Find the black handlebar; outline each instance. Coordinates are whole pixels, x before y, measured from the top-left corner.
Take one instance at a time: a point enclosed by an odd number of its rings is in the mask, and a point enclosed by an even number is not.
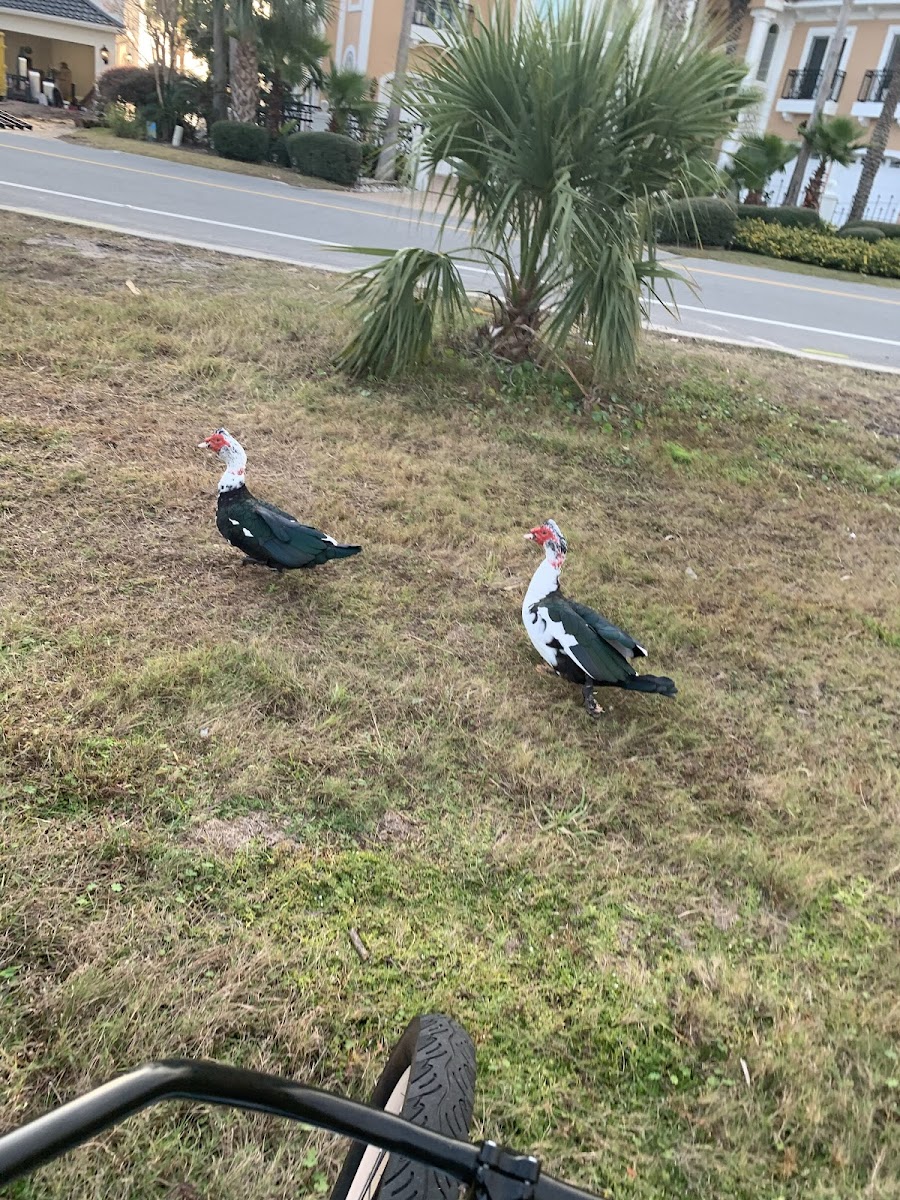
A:
[[[182,1099],[260,1112],[304,1122],[414,1160],[472,1186],[476,1196],[492,1200],[594,1200],[590,1195],[541,1174],[537,1159],[514,1154],[486,1141],[479,1146],[454,1140],[367,1105],[263,1073],[202,1061],[174,1059],[149,1064],[102,1086],[0,1138],[0,1187],[75,1147],[111,1125],[162,1100]]]

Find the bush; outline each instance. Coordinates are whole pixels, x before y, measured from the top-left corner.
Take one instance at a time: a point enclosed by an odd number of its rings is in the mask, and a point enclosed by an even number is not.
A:
[[[779,206],[769,207],[758,205],[739,204],[737,208],[737,215],[739,219],[756,219],[790,228],[797,227],[817,229],[824,229],[824,223],[817,212],[813,210],[796,206]]]
[[[276,165],[283,167],[290,167],[290,159],[287,147],[287,140],[284,136],[279,134],[271,140],[269,151],[269,160]]]
[[[900,240],[884,238],[874,243],[852,236],[840,237],[832,233],[798,228],[789,228],[759,220],[738,220],[733,242],[734,247],[782,259],[891,278],[900,278]]]
[[[117,102],[134,105],[139,108],[144,107],[158,100],[155,77],[151,69],[134,67],[115,67],[107,70],[98,78],[96,86],[98,96],[103,104],[111,104]]]
[[[705,247],[721,247],[730,244],[734,232],[737,216],[733,205],[724,200],[709,197],[674,201],[660,216],[658,223],[658,239],[661,243]]]
[[[895,223],[863,220],[851,222],[844,226],[840,231],[842,235],[851,228],[855,230],[862,229],[872,229],[880,231],[886,238],[900,238],[900,223]]]
[[[214,150],[219,156],[240,161],[257,163],[265,161],[269,152],[269,133],[263,128],[255,124],[230,121],[221,121],[213,124],[211,131],[211,142]]]
[[[147,122],[140,113],[130,116],[121,103],[111,103],[105,108],[103,116],[103,124],[112,132],[114,136],[134,140],[141,140],[147,136]]]
[[[843,238],[857,238],[870,243],[874,243],[884,239],[885,235],[880,229],[866,226],[846,226],[838,232],[836,236]]]
[[[300,132],[288,138],[287,143],[292,167],[304,174],[351,186],[356,183],[360,174],[362,158],[362,145],[346,136],[324,132]]]

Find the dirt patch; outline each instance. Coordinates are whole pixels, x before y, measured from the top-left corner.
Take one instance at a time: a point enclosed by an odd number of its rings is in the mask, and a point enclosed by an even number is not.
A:
[[[422,839],[422,832],[417,822],[408,816],[394,810],[387,810],[380,819],[372,837],[373,843],[380,845],[414,844]]]
[[[122,243],[74,235],[68,236],[54,234],[25,239],[25,246],[46,247],[71,251],[88,260],[102,260],[112,258],[122,261],[155,266],[162,264],[170,266],[174,265],[187,270],[196,270],[201,264],[187,256],[179,253],[169,245],[162,246],[156,251],[150,243],[143,243],[141,252],[125,250]],[[221,265],[206,259],[202,263],[204,271],[220,269]]]
[[[287,835],[282,827],[263,814],[255,814],[226,820],[213,818],[195,827],[187,834],[185,841],[190,846],[228,853],[234,853],[254,843],[270,847],[293,840]]]

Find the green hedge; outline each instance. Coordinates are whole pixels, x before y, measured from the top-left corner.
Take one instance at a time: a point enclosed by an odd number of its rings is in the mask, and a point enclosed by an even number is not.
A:
[[[900,238],[900,223],[894,223],[863,220],[853,222],[848,222],[840,231],[842,235],[847,235],[849,230],[866,229],[872,229],[880,231],[885,237],[892,238]]]
[[[287,146],[292,166],[303,174],[350,186],[354,185],[359,179],[362,159],[362,145],[351,138],[326,132],[300,132],[287,138]]]
[[[816,211],[796,206],[768,206],[742,204],[737,206],[737,215],[739,219],[755,219],[791,228],[798,227],[817,229],[824,229],[824,224]]]
[[[731,242],[737,218],[735,207],[726,201],[714,198],[696,198],[672,202],[666,210],[660,213],[657,222],[657,235],[659,242],[665,244],[704,247],[724,247]]]
[[[270,137],[267,130],[255,124],[227,121],[213,123],[210,134],[213,148],[219,156],[245,162],[263,162],[268,158]]]
[[[797,228],[788,228],[758,220],[739,220],[733,240],[733,247],[778,258],[838,269],[892,278],[900,278],[900,240],[884,238],[874,244],[857,237],[839,237],[835,234]]]
[[[884,239],[885,235],[880,229],[866,226],[852,226],[841,229],[836,236],[842,238],[857,238],[870,243],[874,243]]]

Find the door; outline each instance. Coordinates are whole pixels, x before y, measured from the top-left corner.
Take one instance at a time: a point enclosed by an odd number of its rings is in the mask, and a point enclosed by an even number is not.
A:
[[[807,100],[813,100],[830,41],[830,36],[816,36],[812,40],[806,62],[799,82],[798,99]],[[839,68],[846,46],[846,38],[844,38],[838,62]],[[829,92],[832,81],[828,81]]]

